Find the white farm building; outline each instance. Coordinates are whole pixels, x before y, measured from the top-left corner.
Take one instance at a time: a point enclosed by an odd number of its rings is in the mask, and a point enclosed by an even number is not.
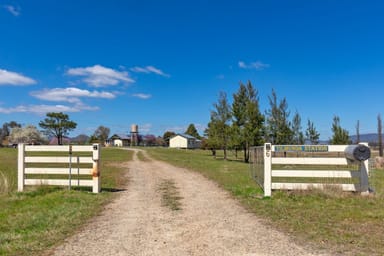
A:
[[[131,139],[128,135],[120,134],[115,134],[107,140],[106,143],[107,146],[121,147],[125,147],[130,146]]]
[[[200,148],[201,144],[201,141],[194,137],[190,135],[186,134],[177,134],[173,136],[172,136],[169,141],[169,147],[172,148],[182,148],[191,149]]]

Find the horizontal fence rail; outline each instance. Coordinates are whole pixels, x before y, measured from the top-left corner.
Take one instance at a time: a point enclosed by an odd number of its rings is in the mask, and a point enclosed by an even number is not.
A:
[[[70,188],[73,186],[81,186],[92,187],[92,193],[99,193],[101,190],[100,163],[100,145],[96,144],[83,146],[78,146],[68,145],[60,146],[32,145],[18,144],[18,191],[23,191],[25,185],[43,185],[66,186]]]
[[[267,143],[261,147],[255,147],[252,149],[251,164],[251,175],[264,190],[264,196],[271,196],[272,190],[282,189],[291,190],[306,190],[314,188],[338,187],[345,191],[355,191],[363,193],[368,193],[369,188],[368,186],[369,166],[367,157],[370,157],[370,151],[365,142],[357,145],[274,145]],[[362,156],[361,160],[351,159],[350,152],[358,153]]]

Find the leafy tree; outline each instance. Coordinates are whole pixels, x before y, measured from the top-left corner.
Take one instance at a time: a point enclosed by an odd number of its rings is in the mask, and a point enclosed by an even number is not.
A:
[[[295,144],[299,145],[304,144],[305,141],[303,132],[302,131],[301,122],[301,118],[297,110],[293,118],[292,123],[293,142],[293,144]]]
[[[342,128],[340,125],[340,119],[338,116],[334,116],[333,121],[332,128],[333,136],[331,140],[331,144],[339,145],[348,144],[349,144],[350,140],[349,139],[349,134],[347,130]]]
[[[208,123],[207,127],[204,132],[204,136],[207,138],[203,141],[203,147],[212,151],[212,154],[215,158],[216,156],[216,149],[220,148],[219,138],[217,128],[214,124],[214,123],[211,116],[211,121]]]
[[[155,146],[156,144],[157,139],[155,135],[151,134],[147,134],[142,137],[142,141],[144,146]]]
[[[44,129],[44,133],[48,136],[52,136],[56,137],[59,145],[63,145],[63,136],[67,135],[68,133],[76,128],[77,124],[74,122],[70,120],[68,115],[61,112],[50,112],[45,115],[47,116],[44,120],[39,122],[39,126],[43,129]]]
[[[166,146],[166,143],[164,139],[162,138],[164,137],[158,136],[156,139],[156,145],[159,146]]]
[[[379,152],[379,156],[382,157],[383,157],[383,150],[382,133],[382,121],[380,113],[377,118],[378,124],[378,138]]]
[[[97,138],[94,134],[90,136],[88,140],[90,144],[96,143],[100,143],[99,142],[98,136]]]
[[[185,132],[185,134],[191,135],[192,136],[198,139],[202,138],[201,137],[198,132],[194,125],[195,124],[190,124]]]
[[[107,127],[100,125],[95,131],[93,135],[99,142],[103,144],[108,138],[110,133],[110,129]]]
[[[318,133],[315,127],[313,122],[312,122],[308,119],[307,127],[306,132],[306,139],[310,141],[310,144],[315,145],[317,145],[319,142],[320,133]]]
[[[9,137],[9,141],[13,144],[23,143],[34,144],[41,144],[45,142],[46,142],[46,140],[39,130],[38,132],[36,127],[32,125],[28,125],[23,128],[19,127],[15,127],[13,128]]]
[[[262,138],[263,130],[264,116],[260,113],[259,104],[258,92],[253,86],[249,80],[246,86],[241,82],[238,92],[233,95],[232,113],[231,142],[235,147],[239,147],[243,150],[244,154],[244,161],[247,162],[249,161],[249,150],[251,146],[260,145],[264,139]]]
[[[169,141],[172,136],[176,135],[176,133],[172,131],[167,131],[163,134],[163,138],[165,142],[166,146],[169,146]]]
[[[227,100],[227,96],[225,92],[220,92],[218,103],[214,103],[215,110],[211,111],[210,120],[206,132],[208,136],[208,144],[213,148],[220,148],[224,150],[224,159],[227,160],[227,149],[229,141],[230,133],[230,125],[229,125],[231,118],[231,108]]]
[[[276,92],[272,89],[272,96],[268,97],[270,106],[270,109],[266,111],[266,133],[267,131],[266,137],[271,143],[276,144],[288,144],[292,143],[292,139],[293,133],[291,129],[291,125],[288,118],[289,118],[290,113],[288,110],[288,104],[285,97],[278,102]]]
[[[3,141],[7,139],[7,138],[10,134],[12,129],[18,127],[20,128],[21,126],[20,124],[14,121],[12,121],[8,123],[7,122],[3,124],[2,128],[0,128],[0,144],[3,144]]]

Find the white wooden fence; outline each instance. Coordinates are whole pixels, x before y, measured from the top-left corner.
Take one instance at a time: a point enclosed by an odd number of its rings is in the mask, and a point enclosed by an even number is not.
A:
[[[369,170],[368,160],[362,161],[353,161],[346,158],[345,151],[349,145],[275,145],[267,143],[263,146],[253,148],[251,156],[251,171],[252,175],[264,190],[264,196],[271,196],[272,190],[305,190],[315,188],[322,188],[330,186],[335,186],[339,187],[344,191],[354,191],[364,193],[369,193],[369,186],[368,182]],[[327,153],[323,155],[333,155],[332,157],[315,156],[310,156],[318,152]],[[297,157],[294,150],[305,152],[306,156]],[[289,181],[278,181],[286,178]],[[337,183],[338,179],[341,183]],[[301,166],[304,168],[297,168]]]
[[[81,186],[92,187],[92,193],[99,193],[101,190],[100,163],[100,145],[96,144],[83,146],[68,145],[60,146],[47,146],[18,144],[18,191],[23,191],[25,185],[45,185],[68,186]]]

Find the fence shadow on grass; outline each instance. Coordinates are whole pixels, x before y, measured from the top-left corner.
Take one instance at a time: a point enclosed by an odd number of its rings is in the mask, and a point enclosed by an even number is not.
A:
[[[123,192],[127,190],[127,189],[112,188],[106,188],[102,187],[101,191],[102,189],[102,193],[103,191],[108,192],[116,193],[117,192]]]

